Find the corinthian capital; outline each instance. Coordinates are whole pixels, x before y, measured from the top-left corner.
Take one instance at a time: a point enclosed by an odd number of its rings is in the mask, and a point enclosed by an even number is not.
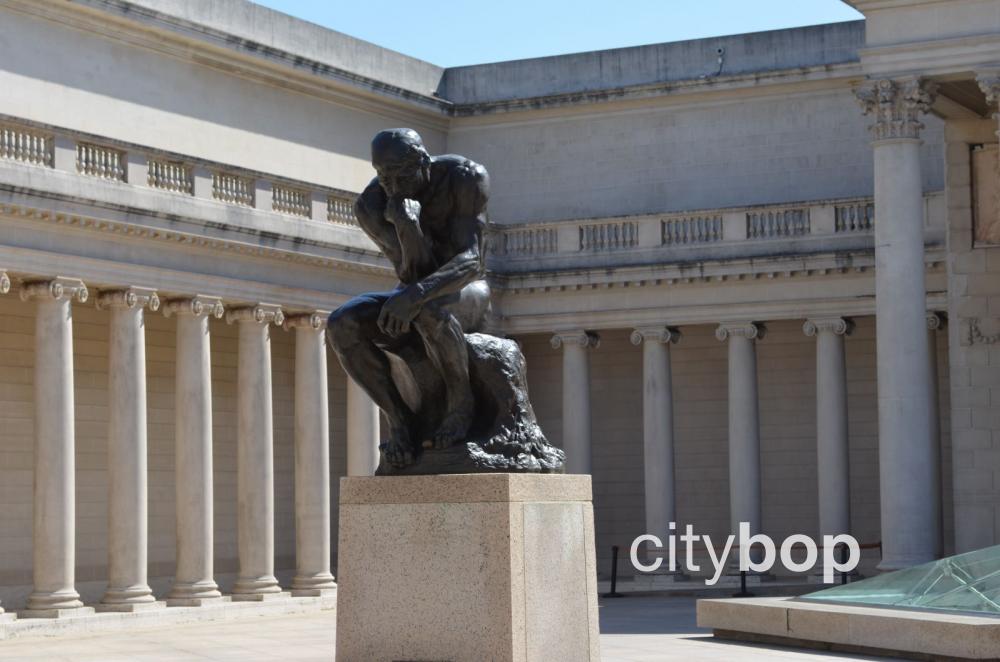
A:
[[[814,336],[822,332],[829,332],[838,335],[849,335],[853,331],[854,325],[851,320],[839,317],[825,317],[823,318],[811,318],[806,321],[803,326],[803,332],[808,336]]]
[[[283,325],[286,330],[290,330],[296,328],[310,328],[316,331],[320,331],[325,330],[330,311],[315,311],[310,313],[302,313],[290,314],[286,316]]]
[[[234,308],[229,310],[226,315],[227,323],[231,324],[235,322],[242,323],[274,324],[279,326],[283,324],[284,316],[280,306],[275,304],[260,303],[255,305]]]
[[[918,77],[910,77],[899,79],[884,79],[869,81],[858,87],[854,93],[865,114],[871,114],[876,122],[870,127],[874,141],[902,139],[918,139],[924,126],[919,120],[921,114],[928,112],[936,96],[937,86]]]
[[[764,325],[752,322],[725,322],[720,324],[715,333],[716,337],[719,341],[725,341],[732,337],[737,337],[746,338],[751,340],[763,338],[767,329]]]
[[[994,71],[981,72],[976,76],[976,80],[980,88],[986,96],[987,101],[992,107],[1000,103],[1000,70],[992,70]]]
[[[192,297],[170,299],[165,304],[163,308],[164,315],[168,317],[175,315],[210,316],[220,319],[224,313],[224,307],[220,298],[211,296],[197,295]]]
[[[555,349],[559,349],[564,345],[577,345],[586,348],[598,348],[600,343],[600,338],[597,333],[582,331],[575,331],[559,332],[553,335],[550,341],[551,346]]]
[[[123,289],[103,291],[99,293],[96,301],[98,309],[115,308],[148,308],[152,311],[158,310],[160,306],[160,301],[155,290],[148,288],[130,287]]]
[[[63,277],[57,277],[50,280],[26,282],[20,293],[20,297],[24,302],[34,298],[42,299],[69,300],[75,299],[81,303],[86,302],[90,294],[82,280]]]
[[[8,275],[5,271],[0,271],[0,294],[5,294],[9,292],[11,288],[11,283],[10,279]]]
[[[678,329],[664,326],[657,327],[640,327],[635,329],[630,336],[630,340],[633,345],[639,346],[645,341],[658,342],[666,344],[678,343],[682,335]]]

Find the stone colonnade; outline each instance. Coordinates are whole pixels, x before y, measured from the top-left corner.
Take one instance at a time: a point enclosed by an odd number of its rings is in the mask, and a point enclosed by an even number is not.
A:
[[[818,317],[805,320],[803,334],[816,338],[816,428],[818,476],[819,535],[835,535],[851,531],[847,388],[845,340],[854,327],[851,319],[840,317]],[[761,532],[762,502],[756,343],[764,338],[766,327],[758,322],[722,322],[716,329],[717,339],[728,344],[728,390],[730,520],[733,534],[741,522],[749,522],[751,533]],[[671,378],[670,346],[681,339],[680,330],[666,325],[636,328],[631,335],[631,343],[643,347],[643,423],[646,533],[668,535],[670,523],[676,521],[676,490],[674,460],[673,392]],[[591,451],[589,382],[571,382],[566,379],[589,375],[589,350],[599,346],[597,333],[580,331],[556,333],[551,340],[554,348],[563,348],[564,380],[563,438],[570,472],[589,473]],[[936,345],[935,333],[943,326],[943,315],[928,312],[919,330],[930,348]],[[938,403],[935,390],[928,389],[924,406],[936,416],[929,428],[937,454],[941,454],[936,422]],[[937,455],[929,463],[940,491],[940,463]],[[940,525],[940,501],[928,519]],[[883,522],[883,530],[899,528],[898,521]],[[927,361],[937,361],[933,351]],[[939,554],[940,540],[933,549]],[[585,457],[573,459],[575,453]]]
[[[162,308],[158,293],[149,288],[126,287],[98,292],[97,307],[110,313],[108,466],[109,500],[108,588],[96,609],[100,611],[134,611],[175,606],[200,606],[224,600],[259,600],[286,596],[274,575],[274,483],[270,327],[282,325],[295,333],[295,470],[296,570],[290,594],[321,597],[336,588],[331,569],[329,422],[325,330],[328,311],[318,310],[286,314],[279,305],[263,303],[229,309],[227,321],[239,326],[237,471],[239,572],[232,596],[223,598],[214,577],[211,359],[209,317],[220,318],[227,312],[221,298],[202,295],[167,299],[162,306],[163,314],[176,318],[175,478],[177,547],[175,580],[166,601],[157,601],[147,582],[148,527],[145,314]],[[89,612],[75,588],[75,454],[72,301],[86,302],[90,293],[81,279],[60,277],[23,283],[21,300],[36,302],[35,358],[35,433],[33,559],[33,589],[22,617],[59,617]],[[371,400],[349,382],[348,427],[348,461],[352,474],[373,474],[378,458],[378,412]],[[10,277],[0,269],[0,294],[10,290]]]

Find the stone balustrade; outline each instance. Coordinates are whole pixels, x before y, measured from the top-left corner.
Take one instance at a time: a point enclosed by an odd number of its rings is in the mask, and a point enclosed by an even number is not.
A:
[[[353,211],[354,193],[337,189],[322,188],[302,182],[287,182],[224,164],[207,162],[193,157],[167,153],[138,145],[126,144],[118,140],[35,126],[15,119],[0,118],[0,159],[71,172],[85,176],[150,188],[190,197],[210,199],[224,204],[257,209],[299,218],[356,226]]]

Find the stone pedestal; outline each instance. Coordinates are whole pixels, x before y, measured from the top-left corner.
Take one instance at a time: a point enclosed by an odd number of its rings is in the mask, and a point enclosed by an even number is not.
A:
[[[597,601],[591,481],[588,475],[464,474],[456,475],[389,477],[348,477],[341,479],[338,578],[337,660],[341,662],[391,662],[397,660],[494,660],[501,661],[599,660]]]

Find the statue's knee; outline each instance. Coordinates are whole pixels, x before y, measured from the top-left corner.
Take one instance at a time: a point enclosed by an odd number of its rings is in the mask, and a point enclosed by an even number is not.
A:
[[[360,331],[360,322],[355,308],[348,304],[339,308],[329,315],[326,334],[332,347],[339,351],[345,350],[358,342]]]

